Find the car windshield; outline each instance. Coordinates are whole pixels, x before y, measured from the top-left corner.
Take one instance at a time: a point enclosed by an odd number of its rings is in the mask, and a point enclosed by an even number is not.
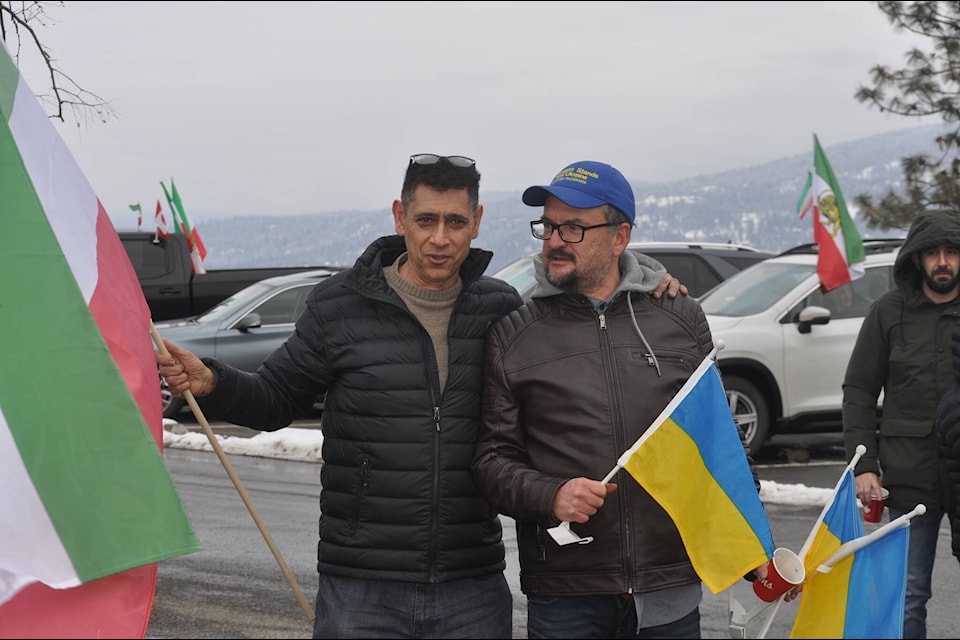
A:
[[[250,303],[260,298],[276,288],[263,282],[257,282],[237,292],[194,318],[196,322],[203,324],[211,323],[216,324],[222,321],[232,314],[239,308],[245,307]]]
[[[764,261],[745,269],[725,280],[703,295],[699,300],[704,312],[708,315],[738,317],[761,313],[780,300],[790,291],[815,272],[815,265]]]

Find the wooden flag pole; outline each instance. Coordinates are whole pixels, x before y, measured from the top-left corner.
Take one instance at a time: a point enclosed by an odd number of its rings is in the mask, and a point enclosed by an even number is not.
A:
[[[205,417],[198,405],[191,391],[187,390],[183,395],[230,478],[237,490],[291,587],[294,591],[302,609],[306,614],[312,624],[315,618],[314,613],[266,527],[259,515],[248,494],[240,481]],[[151,334],[159,352],[163,355],[170,355],[152,321],[150,327]]]

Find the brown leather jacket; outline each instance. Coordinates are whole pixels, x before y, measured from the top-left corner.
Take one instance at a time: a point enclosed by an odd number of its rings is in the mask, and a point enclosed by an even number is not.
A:
[[[620,470],[612,481],[620,486],[587,523],[570,525],[582,537],[593,536],[593,543],[558,546],[546,531],[557,524],[551,509],[556,491],[569,479],[581,476],[601,480],[616,466],[618,459],[656,418],[713,346],[707,319],[696,299],[685,296],[655,300],[649,295],[660,276],[642,264],[621,264],[624,281],[601,315],[589,300],[550,289],[543,279],[531,302],[496,322],[488,333],[484,361],[483,422],[472,468],[481,488],[494,507],[516,520],[522,591],[529,595],[616,594],[653,591],[699,581],[671,518],[626,471]]]

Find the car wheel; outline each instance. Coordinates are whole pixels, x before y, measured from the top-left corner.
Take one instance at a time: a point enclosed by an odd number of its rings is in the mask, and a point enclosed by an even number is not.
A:
[[[176,419],[182,411],[186,403],[183,399],[174,397],[167,387],[166,383],[161,379],[160,383],[161,389],[161,397],[163,414],[163,418]]]
[[[766,400],[754,384],[742,377],[732,375],[723,377],[723,382],[730,408],[734,418],[744,433],[746,442],[752,452],[758,452],[768,438],[770,427],[770,415]]]

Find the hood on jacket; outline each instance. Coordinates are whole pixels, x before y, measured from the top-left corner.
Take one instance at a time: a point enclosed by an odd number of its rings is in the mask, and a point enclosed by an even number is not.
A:
[[[894,280],[905,295],[922,290],[922,276],[920,271],[914,264],[912,256],[924,250],[943,245],[951,245],[960,248],[960,210],[952,209],[937,209],[921,213],[914,220],[896,259],[894,267]]]
[[[614,295],[622,291],[651,292],[659,285],[667,271],[665,267],[658,261],[648,256],[628,249],[620,256],[618,264],[621,274],[621,280]],[[530,297],[537,298],[547,297],[563,293],[563,290],[551,284],[546,277],[542,252],[533,257],[537,284]]]

